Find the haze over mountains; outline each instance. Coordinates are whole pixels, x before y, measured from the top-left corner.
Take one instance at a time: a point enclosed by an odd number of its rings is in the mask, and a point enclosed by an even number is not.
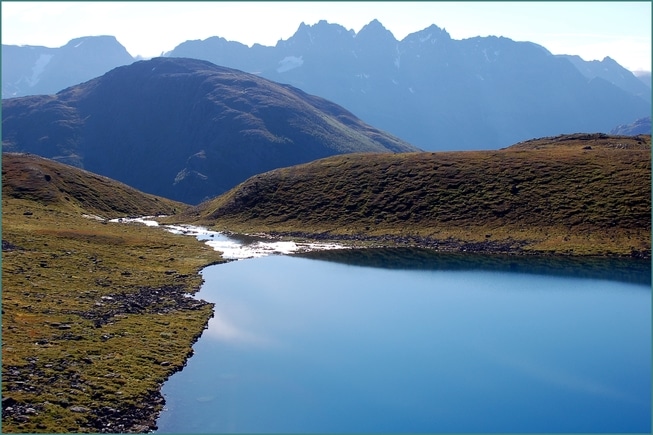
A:
[[[302,24],[293,36],[269,48],[256,44],[251,47],[215,36],[202,41],[185,41],[164,56],[196,58],[259,75],[277,82],[290,84],[310,94],[321,96],[342,106],[364,121],[425,150],[493,149],[531,138],[578,132],[607,132],[641,118],[651,117],[650,87],[611,59],[587,62],[574,55],[562,56],[553,55],[543,47],[529,42],[516,42],[506,38],[486,37],[455,40],[444,30],[434,25],[414,33],[399,41],[375,19],[357,33],[324,21],[311,26]],[[31,67],[11,76],[14,95],[32,93],[35,88],[24,87]],[[40,85],[45,87],[50,72],[46,65],[38,76]],[[20,50],[8,51],[3,45],[3,73],[6,63],[18,64],[7,57]],[[12,89],[3,76],[3,98],[8,97],[4,89]],[[53,57],[48,64],[55,71]]]
[[[609,131],[616,126],[650,115],[650,90],[632,74],[610,59],[605,59],[597,69],[592,63],[583,73],[567,57],[555,56],[539,45],[527,42],[516,42],[506,38],[487,37],[453,40],[446,31],[434,25],[408,36],[399,42],[377,21],[373,21],[356,34],[339,25],[322,22],[312,26],[302,25],[292,37],[272,47],[247,46],[217,38],[183,43],[166,55],[201,58],[243,70],[255,72],[274,81],[289,83],[310,93],[322,96],[345,107],[367,122],[392,133],[425,150],[488,149],[506,146],[521,140],[564,133]]]
[[[294,165],[337,154],[357,152],[402,152],[419,150],[399,139],[365,124],[348,111],[324,99],[309,95],[291,86],[278,84],[257,76],[194,59],[157,58],[117,68],[100,77],[67,89],[55,95],[33,96],[3,100],[3,151],[33,153],[113,178],[145,192],[189,203],[195,203],[220,194],[253,175],[277,168]]]

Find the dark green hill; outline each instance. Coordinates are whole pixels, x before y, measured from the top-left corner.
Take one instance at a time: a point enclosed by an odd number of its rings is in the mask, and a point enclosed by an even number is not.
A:
[[[418,150],[406,142],[369,126],[341,107],[321,98],[309,95],[296,88],[270,81],[255,75],[198,60],[177,58],[156,58],[113,69],[100,77],[64,90],[56,94],[9,99],[2,102],[2,144],[4,152],[28,152],[80,167],[125,183],[145,192],[193,204],[218,195],[257,173],[348,152],[400,152]]]
[[[649,255],[651,222],[651,136],[632,137],[578,134],[529,141],[498,151],[356,155],[337,156],[302,165],[276,170],[253,177],[220,197],[190,210],[186,219],[240,232],[274,232],[325,238],[344,238],[385,243],[417,244],[452,250],[505,251],[540,251],[573,254]]]

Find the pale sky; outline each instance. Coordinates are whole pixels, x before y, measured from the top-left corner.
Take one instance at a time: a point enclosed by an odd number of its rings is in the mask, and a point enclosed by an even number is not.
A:
[[[502,36],[518,41],[530,41],[540,44],[554,54],[576,54],[585,60],[601,60],[608,55],[630,71],[642,70],[651,71],[651,1],[619,2],[489,2],[430,2],[318,1],[296,2],[253,1],[153,2],[122,1],[118,2],[58,2],[6,1],[1,2],[2,44],[60,47],[76,37],[113,34],[132,56],[153,57],[171,50],[184,41],[219,36],[251,46],[255,43],[271,46],[292,36],[302,22],[311,26],[321,20],[341,25],[356,32],[376,18],[400,40],[433,24],[448,31],[453,39],[463,39],[478,36]]]

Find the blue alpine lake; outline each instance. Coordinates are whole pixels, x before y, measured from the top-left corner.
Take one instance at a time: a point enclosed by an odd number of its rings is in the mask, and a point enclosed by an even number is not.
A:
[[[215,303],[215,313],[184,369],[171,377],[162,388],[167,403],[158,420],[158,433],[580,433],[651,433],[651,269],[649,261],[436,254],[425,250],[407,249],[331,250],[297,255],[273,255],[212,266],[203,270],[205,283],[196,297]]]

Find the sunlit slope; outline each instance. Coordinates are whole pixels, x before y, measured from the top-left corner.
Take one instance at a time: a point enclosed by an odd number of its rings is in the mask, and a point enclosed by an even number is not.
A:
[[[237,231],[268,231],[318,234],[322,237],[344,235],[361,239],[394,236],[386,239],[402,243],[420,243],[444,249],[465,249],[499,251],[531,250],[575,254],[602,254],[647,255],[650,251],[651,207],[651,179],[650,136],[626,137],[578,134],[527,141],[499,151],[357,155],[337,156],[302,165],[276,170],[251,178],[227,193],[194,209],[189,219]]]
[[[51,207],[109,218],[135,215],[174,214],[189,206],[182,203],[143,193],[120,182],[71,166],[30,154],[2,153],[2,194],[5,199],[20,199],[33,201]]]
[[[202,281],[199,270],[208,264],[222,260],[217,252],[193,238],[138,224],[111,223],[97,218],[170,213],[188,206],[142,193],[107,178],[34,156],[2,154],[2,430],[8,433],[58,433],[145,432],[154,429],[157,413],[164,405],[158,388],[168,376],[183,367],[195,340],[201,333],[212,313],[212,305],[185,296],[199,288]]]

